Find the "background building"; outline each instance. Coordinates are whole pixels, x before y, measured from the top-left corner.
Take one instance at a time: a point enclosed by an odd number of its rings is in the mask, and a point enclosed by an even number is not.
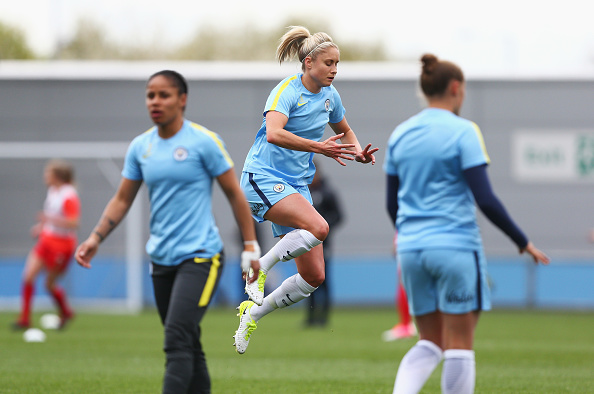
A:
[[[130,140],[152,126],[144,105],[144,86],[149,75],[164,68],[177,69],[189,79],[189,99],[187,117],[222,135],[239,173],[262,119],[262,111],[269,92],[284,77],[300,69],[297,64],[251,63],[0,62],[0,231],[0,307],[13,308],[18,304],[19,279],[26,254],[34,243],[28,235],[45,195],[41,169],[49,156],[71,159],[76,167],[77,182],[82,202],[81,239],[88,235],[119,182],[122,158]],[[461,115],[480,125],[492,163],[488,172],[497,194],[531,240],[552,257],[551,267],[534,267],[518,255],[512,242],[479,214],[492,280],[495,305],[594,308],[594,290],[589,286],[594,273],[594,244],[590,244],[589,233],[594,224],[591,204],[594,187],[594,76],[514,75],[467,75],[467,97]],[[393,230],[385,208],[385,176],[382,167],[387,138],[397,124],[419,111],[423,104],[417,86],[418,66],[386,63],[341,63],[335,84],[347,110],[346,116],[362,143],[380,147],[375,166],[350,163],[344,168],[328,158],[320,158],[325,172],[341,196],[347,217],[334,238],[335,256],[330,279],[337,304],[393,304],[396,272],[396,264],[391,255]],[[148,204],[145,190],[133,205],[135,210],[104,244],[91,272],[74,266],[66,279],[75,303],[136,309],[152,302],[144,244],[148,236]],[[229,261],[220,292],[233,301],[240,295],[237,238],[234,221],[219,189],[215,193],[215,211]],[[266,224],[267,247],[273,243]],[[279,264],[279,270],[291,268]]]

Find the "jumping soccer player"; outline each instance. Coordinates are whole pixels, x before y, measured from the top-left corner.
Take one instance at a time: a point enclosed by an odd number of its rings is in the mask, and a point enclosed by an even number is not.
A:
[[[375,163],[374,154],[379,148],[371,148],[371,143],[362,149],[354,132],[350,127],[344,115],[345,111],[338,93],[332,85],[340,58],[339,48],[326,33],[319,32],[312,35],[305,27],[292,27],[282,38],[276,54],[280,63],[296,56],[301,63],[302,72],[285,78],[270,93],[263,112],[264,119],[246,159],[241,178],[241,185],[250,205],[254,218],[259,221],[268,220],[272,222],[273,236],[282,238],[260,261],[261,270],[257,282],[245,286],[250,300],[242,302],[239,307],[240,325],[234,337],[237,353],[244,353],[258,321],[272,311],[292,305],[309,296],[325,279],[324,261],[322,243],[328,234],[329,225],[314,208],[308,187],[314,177],[315,169],[313,158],[315,152],[331,158],[344,166],[343,160],[354,160],[361,163]],[[267,272],[279,261],[287,261],[295,258],[298,273],[288,278],[264,299],[264,285]],[[321,141],[326,125],[330,125],[336,135]]]

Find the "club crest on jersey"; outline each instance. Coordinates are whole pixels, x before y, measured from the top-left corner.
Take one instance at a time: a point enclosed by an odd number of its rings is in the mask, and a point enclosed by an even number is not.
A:
[[[179,147],[174,150],[173,156],[176,161],[184,161],[188,156],[188,151],[183,147]]]
[[[281,183],[274,185],[273,190],[278,193],[280,193],[284,191],[285,187],[285,185]]]
[[[327,112],[330,110],[330,101],[328,98],[325,102],[325,108]]]

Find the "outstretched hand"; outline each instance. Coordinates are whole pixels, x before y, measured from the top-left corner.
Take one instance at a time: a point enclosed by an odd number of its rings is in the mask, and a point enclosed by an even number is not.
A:
[[[344,132],[333,136],[322,142],[321,143],[321,148],[320,153],[335,160],[343,166],[347,166],[341,159],[353,161],[356,153],[348,148],[353,148],[356,146],[353,144],[345,144],[337,143],[336,141],[344,136]]]
[[[535,264],[541,263],[547,265],[551,262],[549,258],[546,254],[535,247],[532,243],[533,242],[529,242],[526,247],[522,250],[520,250],[520,254],[525,252],[531,255],[533,260]]]
[[[370,143],[361,151],[356,153],[355,160],[358,162],[366,164],[367,163],[371,162],[372,165],[376,164],[375,163],[375,158],[373,154],[379,150],[379,148],[371,148],[371,143]]]

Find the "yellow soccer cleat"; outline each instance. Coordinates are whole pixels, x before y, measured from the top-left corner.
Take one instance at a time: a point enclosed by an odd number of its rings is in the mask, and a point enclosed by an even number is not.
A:
[[[248,300],[242,302],[238,308],[239,312],[237,316],[239,316],[240,320],[239,326],[234,336],[235,341],[234,345],[238,353],[241,354],[245,353],[250,340],[250,338],[253,332],[257,327],[256,323],[251,317],[250,310],[256,304],[252,301]]]
[[[262,305],[264,297],[264,287],[267,275],[260,269],[257,281],[249,284],[249,278],[253,276],[253,271],[254,270],[250,269],[249,273],[246,277],[246,282],[245,291],[249,298],[250,299],[260,306]]]

